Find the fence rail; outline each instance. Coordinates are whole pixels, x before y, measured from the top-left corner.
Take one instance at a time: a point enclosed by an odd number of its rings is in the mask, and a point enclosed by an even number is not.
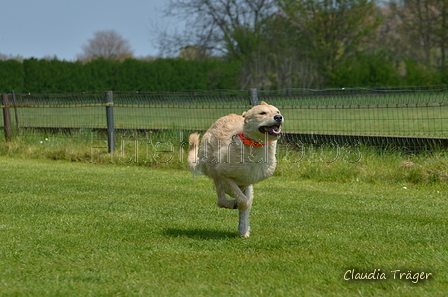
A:
[[[291,89],[273,91],[247,90],[231,90],[168,92],[99,92],[68,94],[4,94],[1,107],[0,121],[7,141],[11,138],[11,134],[19,129],[103,129],[109,132],[109,151],[113,150],[117,130],[206,130],[217,118],[230,113],[241,113],[262,100],[279,107],[286,120],[283,131],[286,135],[285,139],[307,143],[341,143],[353,145],[363,144],[384,147],[396,147],[407,150],[425,150],[437,147],[447,148],[448,130],[448,89],[446,85],[385,89],[347,88],[327,90]]]

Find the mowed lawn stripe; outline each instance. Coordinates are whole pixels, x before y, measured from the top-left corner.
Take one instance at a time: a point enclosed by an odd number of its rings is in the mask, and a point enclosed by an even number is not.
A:
[[[396,184],[341,183],[300,180],[297,173],[290,169],[255,186],[255,198],[252,216],[252,238],[240,239],[237,230],[237,211],[218,209],[212,183],[203,176],[193,177],[187,170],[167,169],[151,169],[140,166],[100,165],[44,160],[27,160],[0,156],[0,243],[0,295],[9,296],[109,296],[113,295],[136,296],[156,295],[161,296],[349,296],[370,295],[393,296],[443,296],[448,287],[447,264],[447,187],[442,184],[411,186],[404,187]],[[351,279],[350,271],[371,273],[376,270],[385,273],[386,279],[362,281]],[[431,272],[428,280],[398,279],[392,272],[398,270],[405,273]]]

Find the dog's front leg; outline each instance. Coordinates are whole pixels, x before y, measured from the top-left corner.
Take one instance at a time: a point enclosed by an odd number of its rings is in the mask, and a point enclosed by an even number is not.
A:
[[[247,238],[250,236],[249,216],[252,204],[253,198],[253,186],[251,185],[247,187],[246,187],[243,192],[248,199],[249,200],[248,207],[244,210],[240,210],[239,213],[239,224],[238,228],[239,232],[242,237]]]
[[[215,180],[215,184],[218,197],[218,207],[230,209],[236,209],[237,207],[237,200],[235,199],[228,199],[226,195],[226,192],[227,186],[225,182],[221,180]]]
[[[244,211],[248,208],[250,208],[252,201],[252,197],[246,195],[246,189],[250,188],[250,190],[248,190],[248,193],[252,193],[252,185],[249,186],[244,189],[244,194],[240,187],[236,184],[234,180],[229,178],[221,177],[221,179],[225,186],[226,192],[227,194],[236,199],[236,204],[234,208],[238,208],[240,211]]]

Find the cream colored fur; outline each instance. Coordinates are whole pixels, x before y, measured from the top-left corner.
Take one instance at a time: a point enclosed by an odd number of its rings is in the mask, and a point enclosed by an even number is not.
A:
[[[242,115],[231,114],[220,118],[206,131],[199,145],[200,134],[196,133],[189,135],[189,145],[188,163],[191,170],[196,173],[202,173],[214,180],[218,197],[218,206],[220,207],[239,210],[239,231],[242,237],[249,237],[250,233],[249,222],[249,214],[253,199],[253,185],[271,176],[274,172],[276,165],[276,150],[277,140],[280,134],[280,126],[283,122],[283,118],[277,108],[262,101],[262,104],[253,107]],[[267,144],[263,146],[246,145],[238,136],[243,131],[245,138],[257,143]],[[267,130],[260,131],[260,127],[268,126]],[[228,200],[226,194],[233,198]]]

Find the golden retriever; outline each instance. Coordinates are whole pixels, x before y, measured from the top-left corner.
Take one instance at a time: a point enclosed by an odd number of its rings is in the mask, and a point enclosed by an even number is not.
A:
[[[194,133],[189,136],[189,151],[187,160],[191,171],[195,173],[202,173],[214,180],[218,198],[219,207],[239,210],[239,224],[238,229],[241,236],[246,238],[250,236],[249,215],[253,199],[253,184],[268,178],[274,173],[276,166],[276,146],[284,119],[279,110],[274,106],[261,101],[261,104],[253,107],[242,115],[230,114],[220,118],[206,131],[199,146],[199,133]],[[228,200],[226,194],[233,198]]]

